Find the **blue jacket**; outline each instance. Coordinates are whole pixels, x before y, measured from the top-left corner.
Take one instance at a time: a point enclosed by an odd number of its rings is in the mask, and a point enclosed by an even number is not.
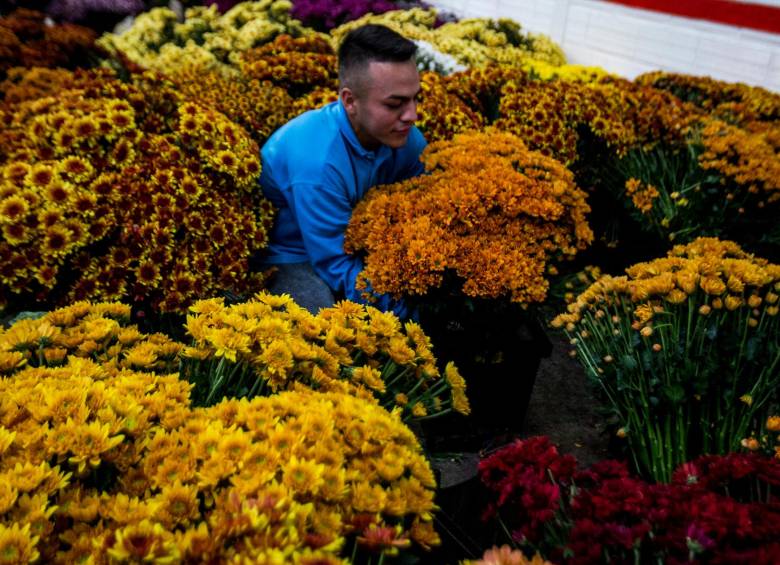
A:
[[[307,112],[287,123],[270,137],[262,149],[262,171],[260,180],[264,194],[279,211],[270,236],[269,252],[265,262],[269,264],[310,262],[318,275],[336,292],[341,292],[349,300],[365,303],[360,291],[355,290],[356,278],[363,268],[363,262],[359,257],[345,253],[343,247],[345,230],[349,222],[353,209],[371,187],[400,181],[422,174],[424,168],[419,158],[427,143],[416,127],[412,127],[406,144],[396,150],[382,144],[376,151],[368,151],[359,143],[340,100],[320,108]],[[371,303],[382,310],[392,310],[401,317],[407,315],[403,303],[383,294]]]

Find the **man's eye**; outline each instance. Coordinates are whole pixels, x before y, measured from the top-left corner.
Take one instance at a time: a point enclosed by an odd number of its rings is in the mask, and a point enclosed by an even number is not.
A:
[[[401,107],[401,104],[399,103],[386,103],[385,105],[389,108],[393,109],[397,109]]]

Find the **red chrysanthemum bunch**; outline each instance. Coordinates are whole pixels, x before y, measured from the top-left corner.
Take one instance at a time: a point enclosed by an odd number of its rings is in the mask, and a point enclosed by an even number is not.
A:
[[[675,473],[671,484],[651,484],[630,475],[625,464],[617,461],[602,461],[583,471],[577,471],[574,457],[559,454],[547,438],[538,437],[520,441],[493,454],[480,463],[480,477],[493,496],[485,518],[501,517],[517,543],[537,549],[554,562],[577,564],[612,562],[683,562],[732,563],[737,562],[776,563],[780,554],[776,533],[780,527],[780,512],[767,493],[780,486],[780,460],[754,454],[734,454],[704,457],[681,466]]]
[[[135,75],[129,83],[121,82],[109,71],[91,71],[74,75],[65,90],[56,95],[4,106],[0,144],[5,159],[0,164],[0,260],[0,290],[4,301],[17,294],[27,306],[30,300],[52,304],[84,299],[128,300],[164,311],[182,311],[196,298],[214,295],[223,289],[241,293],[253,284],[246,269],[249,255],[264,245],[271,213],[267,203],[260,202],[255,189],[260,170],[258,147],[243,129],[213,109],[184,101],[171,84],[152,74]],[[253,211],[259,204],[260,218]]]

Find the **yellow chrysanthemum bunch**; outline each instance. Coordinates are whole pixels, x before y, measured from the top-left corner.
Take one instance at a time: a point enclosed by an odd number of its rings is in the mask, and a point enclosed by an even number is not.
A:
[[[703,76],[696,76],[656,71],[641,75],[635,79],[637,83],[668,91],[686,101],[692,102],[717,118],[743,127],[753,122],[775,122],[780,120],[780,94],[758,87],[750,86],[743,83],[730,83]]]
[[[346,301],[313,315],[295,303],[287,295],[275,296],[262,292],[249,302],[226,307],[221,299],[201,301],[191,307],[192,314],[187,319],[187,329],[195,344],[184,351],[184,375],[191,381],[205,384],[195,401],[209,405],[224,395],[242,397],[296,388],[304,385],[320,391],[347,392],[360,397],[376,399],[388,409],[399,408],[405,419],[436,416],[452,410],[468,414],[469,406],[465,394],[465,383],[451,363],[442,376],[438,370],[429,339],[415,322],[406,322],[403,326],[395,315]]]
[[[267,398],[226,401],[209,409],[189,408],[189,384],[175,376],[133,372],[73,355],[57,367],[21,367],[0,382],[0,554],[64,564],[90,559],[98,563],[132,560],[172,562],[246,560],[293,563],[345,563],[339,554],[395,553],[415,542],[426,548],[439,542],[431,523],[435,480],[414,435],[399,419],[372,402],[337,393],[287,392]],[[97,336],[99,325],[124,314],[119,306],[95,305],[79,325]],[[50,319],[12,327],[8,332],[37,332],[39,345],[62,338]],[[84,304],[49,314],[61,323],[75,323],[84,310]],[[20,346],[30,341],[13,338]]]
[[[356,208],[346,233],[345,248],[351,253],[367,253],[361,280],[378,292],[396,295],[423,295],[443,284],[447,274],[455,274],[464,295],[491,298],[505,297],[522,304],[544,301],[548,286],[544,271],[549,260],[573,256],[591,242],[592,234],[584,217],[589,210],[584,194],[574,183],[571,173],[557,161],[530,150],[514,135],[492,131],[459,134],[451,141],[430,144],[422,156],[428,175],[372,190]]]
[[[168,8],[155,8],[138,16],[130,29],[121,34],[105,34],[96,42],[111,53],[121,53],[132,61],[146,68],[169,74],[175,74],[183,61],[192,66],[234,75],[242,53],[252,48],[269,42],[279,35],[286,34],[298,37],[316,34],[289,15],[291,4],[288,0],[262,0],[255,2],[241,2],[224,14],[218,12],[216,5],[192,7],[186,10],[184,22],[178,22],[176,14]]]
[[[647,88],[637,87],[624,80],[607,78],[595,83],[582,84],[565,80],[539,81],[518,77],[506,81],[500,91],[499,116],[494,125],[499,128],[519,135],[533,148],[569,164],[582,157],[579,153],[580,128],[584,127],[618,156],[623,156],[631,149],[640,148],[668,140],[681,145],[692,117],[690,109],[670,95]]]
[[[727,453],[739,448],[739,442],[762,418],[780,382],[780,318],[778,314],[780,287],[780,266],[746,253],[736,243],[701,237],[690,244],[674,246],[667,257],[629,267],[626,277],[602,276],[567,307],[569,311],[552,320],[553,327],[564,327],[589,374],[604,389],[628,439],[638,469],[659,480],[669,480],[674,467],[703,453]]]
[[[607,71],[599,67],[568,64],[556,65],[542,60],[534,59],[529,59],[522,63],[521,67],[532,79],[548,81],[549,80],[560,80],[573,82],[590,83],[597,82],[611,75]]]
[[[518,65],[529,59],[544,61],[553,65],[563,65],[566,61],[562,50],[547,37],[540,34],[522,34],[519,24],[509,19],[497,19],[475,18],[446,23],[436,29],[436,11],[431,9],[414,8],[410,10],[394,10],[379,15],[369,14],[331,30],[332,43],[337,47],[349,31],[368,23],[385,25],[409,39],[427,41],[439,51],[452,56],[461,64],[471,67],[480,67],[490,64]]]
[[[7,330],[0,333],[0,376],[7,376],[22,368],[31,366],[59,367],[71,357],[83,357],[99,364],[108,371],[118,372],[124,370],[164,373],[171,373],[179,368],[178,356],[185,346],[160,333],[150,334],[141,333],[136,325],[129,324],[131,307],[120,303],[101,303],[77,302],[63,308],[49,312],[38,319],[20,320]]]
[[[5,303],[11,295],[51,304],[88,298],[116,300],[125,297],[163,311],[180,311],[194,298],[233,288],[239,293],[254,283],[247,275],[248,256],[264,245],[271,218],[270,206],[257,195],[256,184],[260,169],[258,146],[242,128],[211,108],[194,103],[185,103],[172,84],[152,74],[133,75],[131,82],[121,82],[109,71],[72,74],[58,95],[26,100],[7,106],[0,134],[3,158],[0,162],[0,259],[0,295]],[[259,222],[252,210],[261,209]]]
[[[434,72],[424,72],[421,77],[421,100],[417,108],[418,118],[416,125],[424,135],[428,142],[451,139],[455,134],[484,127],[485,120],[482,115],[475,111],[456,95],[448,91],[447,84],[444,77]]]

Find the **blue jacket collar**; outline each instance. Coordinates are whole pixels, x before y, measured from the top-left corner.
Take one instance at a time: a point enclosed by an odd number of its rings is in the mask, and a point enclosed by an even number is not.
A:
[[[373,159],[383,156],[392,151],[389,147],[383,144],[375,151],[371,151],[364,148],[357,137],[355,132],[350,122],[345,109],[340,100],[335,103],[338,123],[341,132],[355,153],[364,158]]]

